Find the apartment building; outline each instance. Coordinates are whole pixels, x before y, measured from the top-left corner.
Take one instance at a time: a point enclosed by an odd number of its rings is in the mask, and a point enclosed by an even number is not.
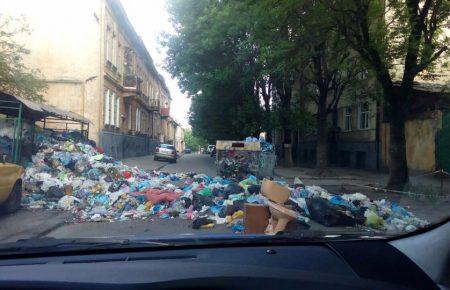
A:
[[[15,17],[23,15],[30,28],[31,33],[18,39],[31,52],[24,61],[28,67],[40,70],[48,84],[48,89],[45,95],[45,101],[52,105],[81,114],[91,120],[89,138],[99,143],[107,153],[119,158],[124,157],[143,155],[153,152],[153,148],[161,142],[174,141],[174,135],[167,128],[167,120],[170,116],[170,108],[171,96],[163,78],[158,72],[147,49],[129,21],[125,11],[119,0],[83,0],[79,1],[61,0],[56,1],[50,0],[31,1],[23,0],[5,0],[0,3],[2,13]]]

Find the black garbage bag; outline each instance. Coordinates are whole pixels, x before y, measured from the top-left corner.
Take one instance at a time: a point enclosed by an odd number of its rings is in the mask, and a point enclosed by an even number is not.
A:
[[[45,195],[49,198],[53,198],[58,199],[65,195],[64,190],[64,189],[57,186],[52,186],[48,188],[48,189],[45,193]]]
[[[236,183],[230,183],[225,187],[224,192],[226,195],[226,197],[231,194],[238,194],[242,192],[244,192],[244,188],[243,188]]]
[[[206,205],[207,206],[213,206],[214,204],[214,203],[210,197],[208,197],[201,195],[197,193],[193,193],[192,203],[193,207],[193,209],[198,211],[201,210],[202,206]]]
[[[182,197],[180,200],[184,206],[185,208],[189,208],[189,207],[192,203],[191,199],[186,197]]]
[[[354,226],[356,222],[354,217],[348,215],[344,212],[339,207],[332,204],[327,200],[322,198],[307,198],[306,201],[307,207],[310,214],[311,219],[325,226],[331,227],[334,226]]]
[[[212,191],[212,195],[215,196],[225,198],[227,198],[227,195],[223,189],[217,188],[213,188]]]
[[[192,228],[195,229],[199,229],[202,227],[200,226],[206,225],[212,223],[214,223],[214,221],[205,217],[200,217],[196,219],[195,219],[192,224]]]
[[[250,194],[258,194],[260,192],[261,186],[259,185],[250,185],[247,189],[247,190],[249,193]]]

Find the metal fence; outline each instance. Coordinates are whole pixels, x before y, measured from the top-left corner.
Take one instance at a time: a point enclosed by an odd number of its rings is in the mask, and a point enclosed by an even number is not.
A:
[[[136,136],[119,133],[103,131],[100,134],[100,144],[103,148],[106,154],[118,159],[131,157],[142,156],[153,154],[155,149],[159,144],[158,140],[143,136]]]

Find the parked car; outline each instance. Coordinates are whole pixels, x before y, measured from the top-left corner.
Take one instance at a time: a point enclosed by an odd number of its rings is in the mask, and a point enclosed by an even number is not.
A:
[[[189,154],[192,152],[191,148],[185,148],[184,153]]]
[[[212,151],[215,147],[215,145],[208,145],[207,150],[206,154],[207,152],[207,154],[211,154]]]
[[[22,175],[24,172],[24,167],[11,163],[7,162],[6,163],[7,159],[6,155],[1,156],[0,169],[0,213],[11,213],[17,210],[20,206],[22,195]]]
[[[167,160],[173,163],[176,163],[177,157],[178,157],[177,152],[174,146],[170,144],[162,144],[158,147],[156,147],[155,151],[154,160]]]

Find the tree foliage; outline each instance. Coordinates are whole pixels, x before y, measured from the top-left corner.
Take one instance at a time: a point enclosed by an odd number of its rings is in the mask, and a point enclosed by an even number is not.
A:
[[[166,37],[164,43],[168,48],[167,67],[173,76],[177,77],[182,88],[192,100],[192,104],[189,118],[191,126],[198,136],[205,138],[211,141],[218,139],[240,139],[261,130],[261,109],[258,98],[254,93],[254,82],[252,73],[254,60],[251,56],[252,50],[247,41],[246,30],[239,27],[239,19],[235,18],[228,14],[228,7],[226,2],[214,1],[197,1],[193,0],[183,1],[175,0],[168,3],[176,33]]]
[[[203,147],[205,149],[208,144],[208,143],[205,139],[198,137],[193,134],[192,130],[187,129],[187,130],[184,131],[184,135],[185,145],[193,150],[198,150]]]
[[[448,51],[449,39],[441,32],[449,18],[450,2],[443,0],[395,0],[389,1],[367,0],[264,0],[222,1],[216,0],[194,1],[171,0],[170,8],[177,33],[168,37],[166,43],[169,49],[167,65],[173,75],[179,78],[181,85],[193,99],[190,118],[193,129],[205,138],[236,138],[251,134],[255,131],[277,129],[283,132],[284,142],[290,142],[291,132],[308,128],[308,116],[303,106],[295,103],[296,92],[315,103],[317,108],[315,124],[317,128],[317,167],[327,166],[327,115],[335,110],[344,92],[379,97],[371,92],[367,75],[373,75],[380,86],[386,106],[385,116],[390,120],[390,185],[403,184],[408,180],[404,126],[416,76],[431,78],[438,62]]]
[[[408,105],[413,94],[413,84],[419,74],[425,77],[430,75],[436,67],[437,60],[448,54],[449,39],[442,32],[450,16],[450,1],[442,0],[392,0],[388,1],[366,0],[334,0],[332,1],[323,1],[331,10],[336,27],[345,40],[361,57],[374,72],[376,77],[382,88],[384,100],[387,106],[386,114],[390,121],[390,175],[388,186],[392,188],[401,188],[408,180],[408,173],[406,155],[405,122],[408,111]]]
[[[24,56],[30,53],[24,46],[15,40],[23,34],[29,34],[30,32],[23,18],[15,19],[0,13],[0,90],[13,95],[36,101],[43,101],[43,93],[46,88],[46,83],[40,77],[40,72],[37,70],[29,69],[24,65],[23,60]]]

